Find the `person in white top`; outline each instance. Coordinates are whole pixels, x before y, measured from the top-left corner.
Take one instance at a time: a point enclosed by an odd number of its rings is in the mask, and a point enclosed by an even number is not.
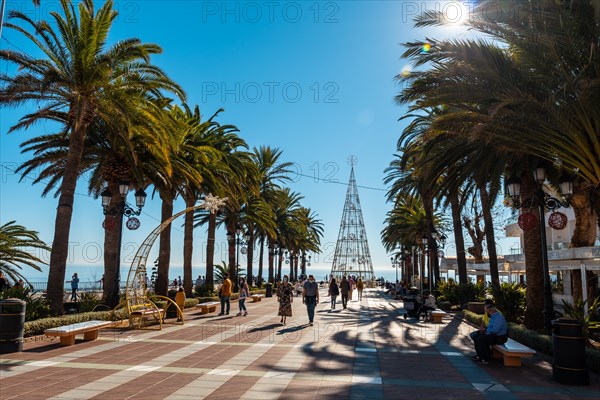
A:
[[[436,309],[436,300],[432,293],[427,294],[427,291],[425,294],[426,296],[425,301],[423,306],[423,310],[425,313],[425,318],[427,318],[427,313],[428,311],[432,311]]]

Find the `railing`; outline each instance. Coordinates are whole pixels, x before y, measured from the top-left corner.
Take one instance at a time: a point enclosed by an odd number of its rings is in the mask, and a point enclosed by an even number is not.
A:
[[[79,292],[94,291],[102,291],[102,286],[100,282],[94,281],[89,281],[87,282],[79,282],[78,290]],[[46,292],[47,290],[48,282],[29,282],[34,292]],[[71,291],[71,287],[70,283],[65,283],[64,290],[69,292]],[[125,290],[125,282],[121,282],[120,290]]]

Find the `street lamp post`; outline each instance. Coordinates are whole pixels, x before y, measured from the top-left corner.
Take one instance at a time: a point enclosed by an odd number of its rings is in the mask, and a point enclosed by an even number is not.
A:
[[[236,264],[235,269],[236,275],[234,281],[235,282],[234,287],[234,292],[239,292],[239,260],[240,246],[246,246],[249,241],[250,237],[249,233],[245,233],[243,240],[241,237],[243,231],[242,228],[238,226],[235,231],[236,256]],[[242,253],[246,254],[247,251],[245,247],[242,247]],[[233,239],[234,235],[228,234],[227,235],[229,239]]]
[[[399,282],[398,274],[398,270],[400,266],[401,265],[399,260],[398,259],[398,255],[390,257],[390,260],[393,268],[395,268],[396,272],[396,279],[395,283],[398,284]]]
[[[545,227],[545,214],[546,210],[552,211],[562,207],[570,207],[570,198],[573,193],[573,180],[570,176],[564,175],[560,178],[560,190],[565,198],[564,202],[546,193],[543,189],[543,184],[546,178],[544,167],[538,167],[534,172],[534,178],[538,185],[537,189],[532,196],[522,202],[520,201],[521,189],[521,181],[518,177],[514,176],[507,180],[507,188],[514,208],[519,209],[524,207],[530,209],[534,207],[538,207],[540,218],[540,231],[542,263],[544,278],[544,328],[547,333],[551,331],[554,314],[547,248],[547,243]]]
[[[126,199],[129,189],[129,182],[121,181],[119,184],[119,192],[121,197],[121,201],[113,207],[109,207],[113,196],[111,192],[108,188],[101,192],[103,212],[104,216],[115,218],[121,218],[121,223],[119,233],[113,288],[108,300],[110,307],[113,308],[117,306],[119,302],[119,290],[121,253],[123,226],[123,216],[128,216],[127,228],[131,230],[139,229],[140,224],[139,220],[134,216],[139,216],[145,204],[146,194],[142,189],[136,191],[135,196],[137,210],[127,204]],[[109,219],[105,218],[103,225],[105,229],[110,229]]]

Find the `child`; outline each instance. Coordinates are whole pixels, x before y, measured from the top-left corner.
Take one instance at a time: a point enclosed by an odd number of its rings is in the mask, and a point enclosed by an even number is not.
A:
[[[177,322],[181,322],[183,319],[183,315],[182,315],[185,303],[186,298],[184,290],[181,286],[175,296],[175,301],[177,305],[180,309],[182,314],[178,314]]]

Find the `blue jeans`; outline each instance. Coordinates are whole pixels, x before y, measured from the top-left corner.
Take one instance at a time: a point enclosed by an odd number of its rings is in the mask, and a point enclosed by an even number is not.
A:
[[[331,295],[331,308],[334,309],[336,304],[337,295]]]
[[[244,311],[245,313],[247,310],[245,304],[245,302],[246,298],[241,298],[243,299],[239,299],[238,304],[239,302],[239,306],[240,312]]]
[[[230,296],[223,296],[220,298],[221,306],[221,314],[224,314],[225,312],[228,314],[230,311]],[[225,304],[226,305],[226,312],[225,310]]]
[[[312,323],[314,319],[314,312],[316,305],[316,296],[306,296],[305,299],[305,303],[307,307],[307,309],[309,320]]]

